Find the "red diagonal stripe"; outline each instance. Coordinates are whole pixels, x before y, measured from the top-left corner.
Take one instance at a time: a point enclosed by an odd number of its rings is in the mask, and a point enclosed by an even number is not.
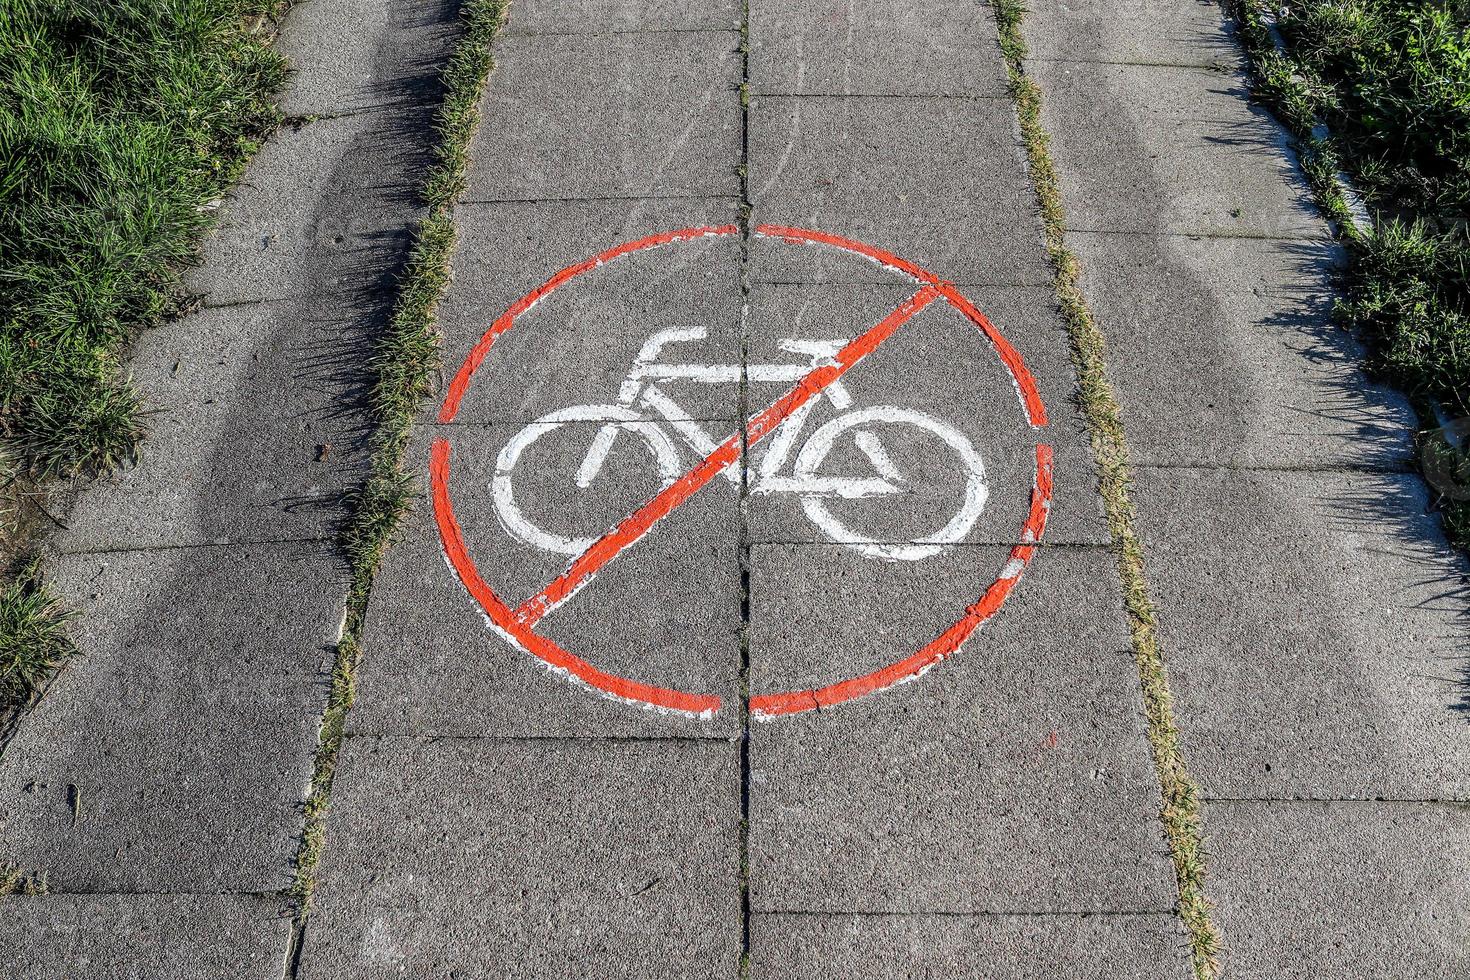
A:
[[[448,489],[450,445],[447,440],[439,439],[433,443],[430,471],[434,514],[449,562],[468,591],[480,604],[491,621],[513,641],[550,666],[596,689],[626,700],[707,717],[719,709],[722,700],[716,695],[694,694],[637,682],[602,671],[517,622],[509,609],[480,576],[469,556],[462,534],[449,502]]]
[[[1045,408],[1033,379],[1022,358],[990,320],[950,283],[940,279],[934,273],[881,249],[816,230],[762,223],[755,228],[758,236],[781,239],[797,244],[819,243],[862,255],[881,265],[937,288],[948,303],[978,327],[994,347],[1015,381],[1031,425],[1040,428],[1048,424]]]
[[[741,452],[741,437],[737,431],[684,476],[667,487],[591,545],[561,575],[515,610],[515,620],[528,629],[541,620],[549,611],[588,582],[597,571],[638,540],[737,459]],[[846,345],[836,356],[835,363],[814,368],[796,386],[770,406],[751,418],[745,428],[747,442],[752,445],[770,433],[784,420],[853,367],[909,320],[942,295],[939,288],[927,285],[907,299],[866,332]]]

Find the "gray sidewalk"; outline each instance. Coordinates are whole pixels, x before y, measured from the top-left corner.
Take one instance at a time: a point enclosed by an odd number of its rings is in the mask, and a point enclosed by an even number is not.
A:
[[[1075,3],[1035,10],[1027,25],[1069,211],[1069,241],[1083,263],[1086,295],[1113,347],[1109,356],[1138,470],[1135,495],[1187,759],[1204,792],[1214,918],[1223,935],[1225,977],[1453,976],[1470,970],[1466,859],[1470,852],[1470,716],[1466,712],[1466,565],[1447,548],[1412,460],[1413,415],[1401,399],[1366,382],[1357,368],[1362,351],[1329,320],[1336,253],[1278,127],[1247,99],[1236,52],[1210,5]]]
[[[154,413],[140,465],[72,494],[46,564],[60,594],[79,614],[74,635],[83,655],[66,666],[18,726],[0,758],[0,862],[46,873],[50,895],[0,899],[0,971],[15,977],[281,977],[292,932],[284,891],[292,885],[305,800],[348,583],[335,544],[342,492],[363,479],[362,360],[391,303],[393,278],[404,257],[429,141],[424,110],[438,99],[437,74],[456,35],[453,9],[430,4],[414,9],[312,0],[289,15],[279,46],[296,68],[281,105],[291,119],[260,151],[234,193],[189,285],[204,296],[201,310],[144,335],[134,347],[131,372]]]
[[[206,308],[140,342],[134,372],[161,412],[143,465],[76,498],[49,565],[80,619],[81,658],[61,674],[0,755],[0,859],[49,873],[52,895],[0,898],[0,971],[23,977],[971,978],[1188,978],[1191,961],[1116,558],[991,7],[975,2],[516,0],[497,45],[458,226],[453,280],[438,310],[445,366],[408,449],[417,505],[374,582],[310,916],[293,941],[286,898],[347,584],[331,539],[341,490],[361,479],[360,360],[390,301],[425,157],[430,81],[454,42],[452,10],[356,0],[310,0],[293,12],[282,43],[299,68],[285,105],[298,119],[259,154],[199,274]],[[1208,890],[1228,978],[1456,976],[1470,971],[1464,562],[1448,550],[1413,465],[1409,408],[1359,375],[1360,350],[1329,321],[1335,251],[1275,123],[1248,102],[1235,48],[1213,5],[1042,4],[1025,21],[1087,299],[1103,332],[1135,469],[1133,495],[1186,762],[1204,794]]]
[[[752,977],[914,975],[926,965],[991,976],[1082,975],[1103,961],[1131,976],[1183,977],[1186,965],[1124,616],[1082,424],[1070,404],[1071,371],[989,8],[972,4],[869,4],[850,25],[806,4],[751,4],[747,63],[737,6],[600,18],[577,4],[522,2],[513,7],[485,104],[452,285],[441,310],[448,380],[499,313],[564,267],[655,232],[742,222],[739,232],[626,255],[546,298],[494,342],[450,426],[426,417],[413,457],[427,489],[433,441],[446,441],[452,509],[479,574],[511,606],[538,592],[568,561],[507,533],[492,492],[503,446],[558,408],[611,402],[651,332],[697,323],[708,333],[678,359],[746,365],[739,386],[666,385],[681,411],[721,440],[790,386],[759,382],[760,366],[783,358],[783,337],[855,338],[916,290],[911,280],[837,248],[801,247],[757,231],[764,222],[835,232],[932,269],[988,313],[1033,372],[1051,422],[1041,433],[1027,425],[995,349],[952,309],[928,308],[843,378],[854,404],[922,411],[962,429],[986,462],[990,502],[965,542],[928,561],[883,562],[834,544],[791,498],[758,492],[761,446],[738,487],[718,476],[536,627],[563,649],[613,675],[722,699],[709,719],[639,709],[570,682],[497,637],[443,555],[444,540],[428,497],[374,586],[359,680],[302,967],[302,977],[424,975],[710,977]],[[925,646],[974,604],[1020,539],[1030,502],[1038,440],[1054,447],[1056,491],[1047,534],[1016,592],[962,651],[912,683],[825,710],[755,722],[762,696],[860,677]],[[645,453],[626,437],[587,494],[568,489],[599,423],[544,423],[512,474],[521,512],[536,526],[599,533],[659,491]],[[912,486],[899,508],[860,500],[832,506],[879,540],[901,542],[932,530],[957,491],[942,441],[903,441],[897,425],[876,429]]]

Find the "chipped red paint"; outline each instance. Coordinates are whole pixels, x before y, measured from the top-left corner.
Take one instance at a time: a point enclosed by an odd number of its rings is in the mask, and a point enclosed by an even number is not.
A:
[[[696,466],[600,538],[539,593],[512,611],[481,577],[466,547],[449,496],[450,446],[444,438],[434,441],[430,465],[433,509],[447,558],[459,578],[498,631],[551,667],[617,699],[668,710],[706,716],[721,708],[720,697],[662,688],[604,672],[532,629],[549,611],[591,580],[594,574],[740,458],[742,437],[736,432]],[[815,368],[784,396],[746,422],[744,440],[753,445],[893,335],[900,326],[940,297],[977,326],[992,344],[1013,378],[1031,427],[1043,428],[1048,420],[1033,379],[1022,358],[978,309],[952,285],[926,270],[882,250],[823,232],[775,225],[759,225],[754,234],[802,245],[823,244],[860,255],[913,278],[921,288],[838,354],[835,363]],[[1052,448],[1044,444],[1036,446],[1036,470],[1028,519],[999,576],[955,624],[915,654],[872,673],[817,689],[753,696],[748,704],[752,715],[769,718],[833,705],[910,680],[957,651],[970,635],[998,611],[1034,553],[1046,525],[1052,495]],[[437,419],[441,424],[454,421],[470,382],[498,336],[514,325],[515,319],[571,279],[631,253],[696,238],[738,234],[738,225],[696,227],[653,235],[619,245],[561,271],[506,310],[482,336],[454,376]]]

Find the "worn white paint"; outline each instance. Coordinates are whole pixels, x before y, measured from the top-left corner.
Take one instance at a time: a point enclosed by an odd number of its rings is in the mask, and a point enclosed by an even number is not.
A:
[[[893,561],[915,561],[928,558],[965,539],[983,512],[988,493],[983,462],[967,437],[953,426],[920,411],[884,405],[853,409],[851,395],[840,379],[788,416],[771,435],[763,459],[751,475],[748,491],[753,494],[796,494],[808,519],[831,540],[874,558]],[[658,330],[644,343],[619,391],[619,405],[576,405],[547,414],[519,431],[500,452],[492,487],[495,509],[503,527],[516,539],[546,551],[579,556],[597,537],[565,537],[532,525],[516,504],[511,475],[523,452],[543,436],[571,422],[601,422],[575,477],[578,488],[589,488],[599,476],[620,433],[629,432],[641,439],[655,460],[664,488],[676,481],[685,471],[671,431],[700,459],[711,454],[721,442],[670,397],[659,382],[680,381],[709,384],[799,381],[815,368],[832,363],[847,340],[787,338],[778,342],[782,350],[805,357],[804,362],[754,365],[661,362],[666,346],[706,340],[707,329],[697,326]],[[830,499],[857,499],[902,493],[906,480],[882,443],[878,430],[908,427],[935,436],[953,451],[966,482],[955,513],[939,531],[910,542],[880,542],[847,529],[828,507]],[[872,477],[826,476],[819,471],[840,438],[851,431],[854,445],[872,465]],[[817,405],[824,401],[839,413],[801,441],[806,425]],[[724,470],[727,477],[739,484],[742,475],[734,467]]]
[[[543,550],[572,555],[579,555],[595,542],[596,536],[569,538],[540,529],[527,520],[515,501],[511,475],[522,453],[543,436],[569,423],[612,420],[612,429],[632,431],[640,436],[653,455],[665,486],[675,481],[682,473],[678,451],[666,433],[655,423],[622,406],[593,404],[573,406],[550,413],[531,423],[517,433],[503,448],[497,458],[496,472],[492,482],[492,492],[496,513],[505,529],[516,539]],[[585,461],[578,477],[579,485],[586,487],[597,474],[592,471],[586,483],[581,483],[581,474],[588,469]],[[597,438],[609,429],[604,425]]]

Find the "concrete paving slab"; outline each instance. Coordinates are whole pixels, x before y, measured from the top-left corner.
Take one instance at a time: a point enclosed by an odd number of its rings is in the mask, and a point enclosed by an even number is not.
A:
[[[1107,365],[1122,403],[1131,454],[1139,464],[1386,468],[1412,464],[1415,416],[1403,396],[1363,378],[1361,347],[1331,320],[1332,278],[1339,259],[1337,249],[1324,243],[1162,236],[1075,234],[1067,236],[1082,265],[1084,293],[1111,347]]]
[[[733,235],[690,240],[629,254],[568,281],[520,317],[496,339],[463,400],[457,419],[479,423],[530,421],[574,405],[618,403],[622,386],[649,343],[666,330],[700,328],[704,339],[669,341],[651,360],[651,364],[720,365],[738,373],[741,351],[740,237]],[[706,201],[693,202],[594,202],[467,206],[460,211],[461,241],[453,284],[442,302],[439,326],[446,336],[444,361],[451,378],[486,331],[509,306],[562,270],[622,243],[661,232],[734,221],[734,202]],[[658,383],[672,403],[665,410],[676,419],[733,419],[739,416],[739,384],[672,378]]]
[[[736,195],[740,187],[736,168],[741,158],[741,109],[736,92],[741,80],[740,35],[733,31],[503,37],[496,45],[496,75],[482,109],[484,118],[471,152],[469,200],[522,200],[641,196]]]
[[[407,253],[409,227],[421,212],[416,196],[427,161],[421,123],[398,113],[369,113],[282,127],[253,158],[247,175],[222,204],[224,215],[217,229],[202,243],[200,266],[186,275],[186,285],[213,306],[335,292],[350,292],[378,282]]]
[[[878,0],[856,5],[829,0],[813,3],[796,0],[777,0],[750,5],[750,72],[753,92],[789,95],[916,95],[1006,98],[1007,76],[999,48],[992,9],[986,4],[952,0],[917,5],[899,0]]]
[[[1209,886],[1214,920],[1223,932],[1225,975],[1244,979],[1297,980],[1326,976],[1347,978],[1461,976],[1470,972],[1470,898],[1463,869],[1470,864],[1470,815],[1463,806],[1396,802],[1240,802],[1210,802],[1206,814],[1211,856]]]
[[[1044,285],[1052,280],[1041,246],[1041,227],[1025,172],[1012,104],[1002,100],[779,97],[755,96],[750,105],[749,176],[754,221],[821,230],[881,248],[951,281],[975,284]],[[871,262],[833,249],[793,246],[782,241],[757,239],[749,252],[752,282],[892,282],[894,274]]]
[[[927,561],[881,563],[834,545],[756,544],[751,548],[751,682],[754,693],[823,684],[866,673],[911,654],[952,625],[994,579],[1011,554],[1010,547],[961,545]],[[939,720],[952,716],[990,731],[995,684],[1022,685],[1049,679],[1035,675],[1037,650],[1056,660],[1054,671],[1078,668],[1088,658],[1128,649],[1129,640],[1117,590],[1108,590],[1108,575],[1116,575],[1106,548],[1040,547],[999,613],[974,634],[962,650],[918,680],[874,696],[834,707],[823,723],[845,731],[844,717],[851,712],[887,719],[886,726],[908,723],[921,706],[932,706]],[[1132,709],[1136,677],[1102,671],[1096,682],[1112,685],[1113,705],[1125,715]],[[1066,695],[1073,680],[1044,690],[1046,704]]]
[[[214,980],[225,976],[245,980],[279,980],[286,967],[291,926],[281,900],[254,896],[193,895],[53,895],[0,897],[0,972],[7,976],[32,980],[150,980],[164,976],[178,980]]]
[[[505,35],[530,34],[586,34],[645,31],[692,31],[739,30],[742,18],[741,3],[736,0],[712,0],[697,4],[682,3],[677,0],[516,0],[504,30]]]
[[[471,978],[592,976],[604,977],[695,978],[735,976],[741,951],[738,836],[739,752],[732,742],[659,742],[352,739],[346,744],[334,787],[332,823],[300,969],[303,980],[347,975],[364,978],[420,974]]]
[[[1068,230],[1321,239],[1328,234],[1287,144],[1287,134],[1265,109],[1250,102],[1244,77],[1237,73],[1190,67],[1139,66],[1037,61],[1028,67],[1045,94],[1043,118],[1059,174]]]
[[[335,399],[351,396],[354,385],[342,363],[350,352],[361,351],[362,307],[335,296],[329,301],[312,298],[204,309],[141,336],[132,351],[132,375],[149,411],[149,435],[138,464],[86,485],[65,514],[65,528],[52,543],[67,552],[333,537],[343,518],[342,493],[363,478],[362,416]]]
[[[733,704],[711,719],[699,720],[613,702],[602,692],[579,686],[488,629],[483,612],[445,560],[428,502],[420,504],[403,541],[390,554],[377,579],[368,612],[365,661],[358,673],[358,699],[347,724],[356,733],[523,736],[679,734],[696,737],[727,736],[739,728],[738,710]],[[597,667],[652,684],[730,699],[738,689],[741,617],[738,501],[735,485],[720,477],[596,575],[596,579],[551,613],[536,630]],[[487,438],[494,444],[509,430],[448,427],[452,447],[450,496],[469,551],[488,584],[513,606],[531,597],[563,570],[573,556],[544,550],[511,537],[498,518],[490,487],[497,453],[474,451]],[[576,494],[568,481],[556,486],[558,474],[571,477],[595,434],[589,429],[563,453],[552,446],[512,472],[512,492],[527,499],[526,518],[572,536],[625,515],[650,486],[638,451],[625,444],[627,468],[616,458],[589,494]],[[427,474],[427,439],[447,434],[444,427],[425,432],[410,456],[411,472]]]
[[[1142,713],[1111,556],[1105,550],[1043,550],[1002,611],[958,653],[911,683],[823,710],[757,724],[750,735],[751,905],[757,911],[916,913],[1165,911],[1174,902],[1172,873],[1158,823],[1158,789],[1142,728]],[[891,568],[850,560],[836,548],[756,546],[751,555],[750,687],[754,695],[857,676],[912,653],[956,620],[1005,560],[1005,548],[968,548],[906,575],[901,585],[879,584]]]
[[[1470,728],[1465,723],[1466,568],[1447,549],[1419,478],[1398,474],[1153,469],[1137,470],[1135,500],[1186,757],[1206,795],[1222,797],[1438,798],[1464,800],[1470,792]]]
[[[456,213],[458,244],[454,258],[453,278],[441,306],[441,318],[459,318],[446,325],[447,342],[446,362],[459,362],[492,321],[515,301],[548,281],[558,271],[592,258],[613,247],[654,235],[697,227],[735,225],[740,205],[734,197],[671,199],[643,198],[585,201],[478,202],[478,187],[472,183]],[[693,239],[657,249],[663,269],[648,285],[684,281],[697,290],[710,290],[738,274],[722,237]]]
[[[275,892],[289,885],[332,654],[342,615],[345,575],[323,557],[321,544],[274,544],[60,556],[47,563],[59,594],[79,615],[73,630],[83,656],[66,665],[37,706],[22,718],[0,764],[0,860],[48,872],[52,888],[67,891]]]
[[[293,72],[279,100],[283,113],[291,117],[330,116],[418,107],[434,103],[440,96],[439,74],[459,34],[456,6],[448,2],[419,3],[408,0],[308,0],[293,6],[282,25],[275,48],[293,64]]]
[[[890,916],[758,914],[752,917],[752,958],[750,975],[755,980],[786,980],[790,978],[845,980],[918,980],[937,976],[972,980],[1072,980],[1079,977],[1122,976],[1144,980],[1182,980],[1190,975],[1183,950],[1184,940],[1172,915],[1048,916]]]
[[[1202,0],[1186,3],[1158,0],[1065,0],[1029,7],[1021,26],[1033,59],[1048,61],[1081,61],[1111,63],[1234,68],[1243,60],[1229,19],[1222,6]]]

